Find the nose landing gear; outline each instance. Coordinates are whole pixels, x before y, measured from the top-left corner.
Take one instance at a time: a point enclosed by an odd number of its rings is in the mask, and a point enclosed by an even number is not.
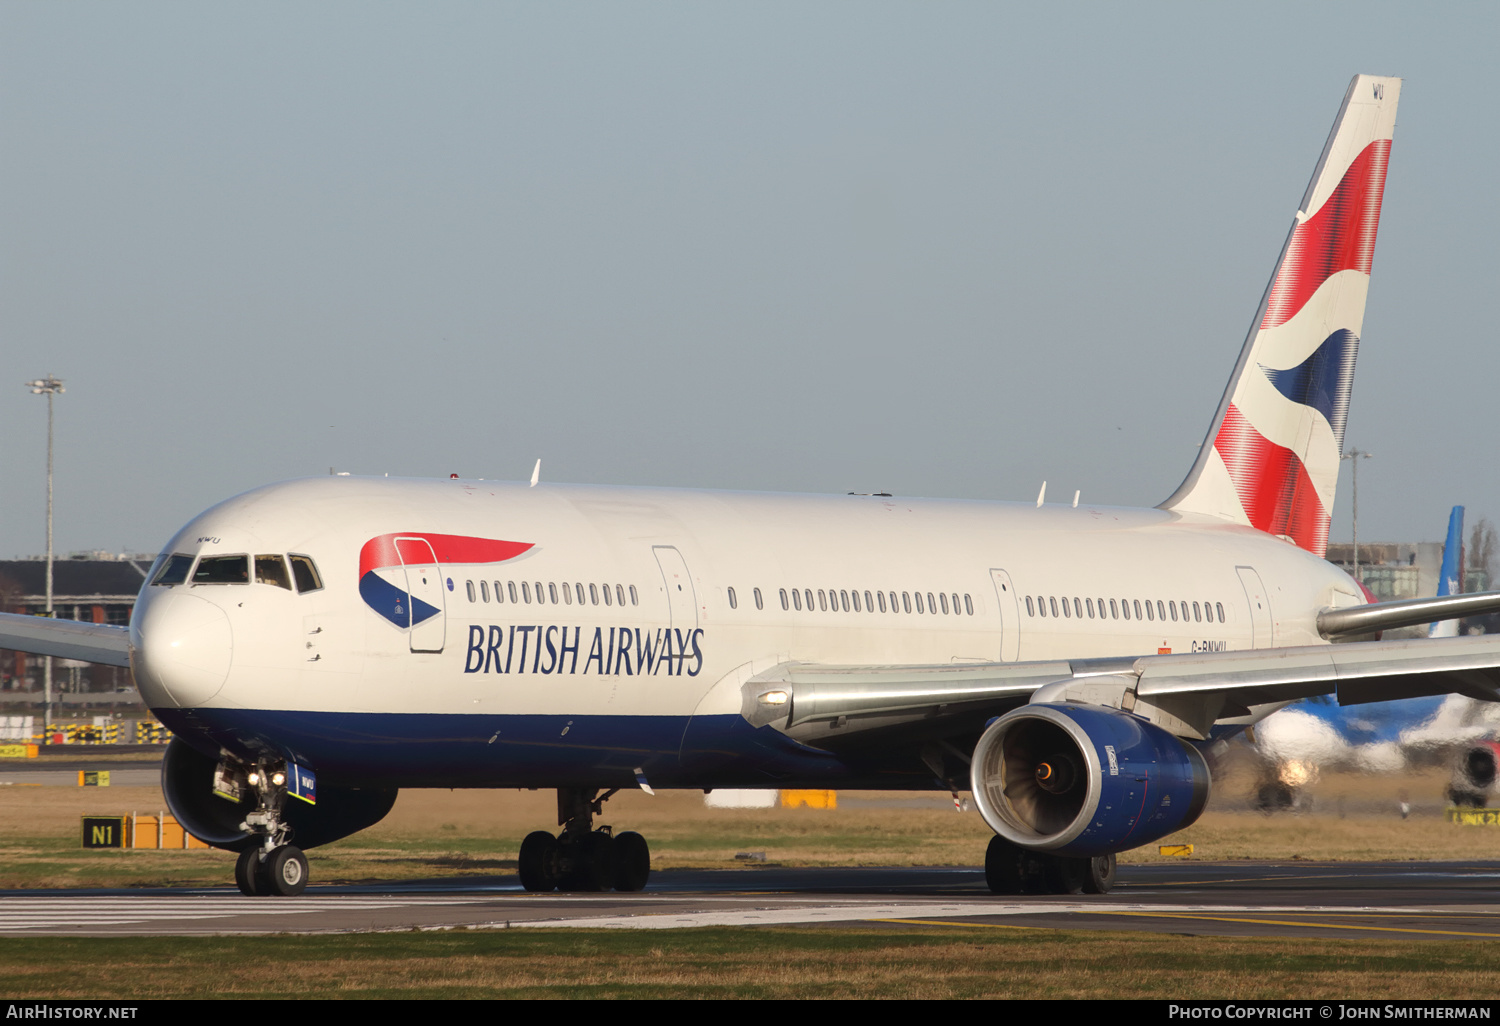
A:
[[[533,832],[524,839],[519,854],[519,874],[523,886],[527,891],[544,892],[560,889],[571,891],[637,891],[644,888],[650,873],[650,854],[646,840],[638,833],[626,831],[616,836],[608,825],[593,829],[592,817],[602,814],[602,805],[619,789],[612,789],[600,796],[597,789],[563,788],[558,790],[558,822],[564,829],[556,836],[544,831]]]
[[[281,815],[287,793],[285,769],[263,765],[247,772],[245,782],[256,791],[257,808],[247,815],[240,827],[256,836],[256,845],[240,853],[235,870],[235,882],[242,894],[249,896],[297,896],[305,890],[309,877],[308,861],[300,849],[286,842],[290,837],[291,829]]]

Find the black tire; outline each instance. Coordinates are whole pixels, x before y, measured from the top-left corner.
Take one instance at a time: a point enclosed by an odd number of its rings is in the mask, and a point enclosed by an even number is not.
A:
[[[635,832],[624,832],[613,839],[613,884],[616,891],[631,892],[643,890],[650,875],[650,856],[648,844],[643,836]]]
[[[264,894],[260,887],[259,876],[260,856],[261,852],[259,848],[252,848],[240,853],[237,859],[235,870],[235,882],[240,892],[247,896],[260,896]]]
[[[525,890],[533,892],[551,892],[559,885],[561,849],[557,838],[545,831],[537,831],[528,834],[521,845],[518,861],[518,870],[521,883]]]
[[[1102,895],[1109,893],[1115,881],[1117,860],[1114,853],[1088,859],[1088,866],[1083,885],[1083,893]]]
[[[1092,859],[1064,856],[1047,856],[1044,865],[1044,877],[1047,893],[1073,895],[1082,894]]]
[[[610,889],[614,882],[613,851],[613,837],[602,831],[594,831],[574,844],[571,851],[565,849],[564,862],[571,864],[559,886],[564,890],[596,892]]]
[[[308,882],[309,872],[306,857],[300,849],[290,845],[284,845],[273,849],[260,864],[257,874],[257,882],[263,894],[279,896],[297,896],[304,892]]]
[[[996,835],[990,839],[985,858],[985,873],[987,885],[992,893],[1013,895],[1023,893],[1025,853],[1015,845]]]

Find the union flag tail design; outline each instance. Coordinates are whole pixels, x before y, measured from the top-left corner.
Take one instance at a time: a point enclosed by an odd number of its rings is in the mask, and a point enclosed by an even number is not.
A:
[[[1186,480],[1161,508],[1216,516],[1280,536],[1321,557],[1325,552],[1401,80],[1361,75],[1353,79],[1295,220],[1208,435]]]

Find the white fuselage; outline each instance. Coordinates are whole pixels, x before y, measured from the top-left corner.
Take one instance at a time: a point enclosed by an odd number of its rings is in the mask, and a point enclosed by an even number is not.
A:
[[[610,732],[630,735],[632,718],[658,725],[739,716],[744,679],[784,663],[891,665],[1054,660],[1318,644],[1317,610],[1362,601],[1346,574],[1293,545],[1252,529],[1155,510],[912,499],[878,496],[818,496],[328,476],[267,486],[215,505],[182,528],[163,552],[188,556],[302,554],[314,560],[323,587],[302,593],[267,583],[146,585],[132,624],[134,671],[145,700],[180,732],[202,727],[221,744],[271,745],[275,722],[292,723],[302,749],[286,753],[337,774],[342,754],[314,751],[306,723],[349,723],[399,749],[403,741],[441,743],[445,729],[470,742],[495,727],[490,743],[562,718],[609,725],[590,744],[608,746]],[[406,565],[361,567],[367,541],[390,536],[497,539],[531,546],[501,563],[418,560],[406,542]],[[362,572],[440,607],[419,626],[395,622],[362,595]],[[497,770],[486,783],[524,778]]]

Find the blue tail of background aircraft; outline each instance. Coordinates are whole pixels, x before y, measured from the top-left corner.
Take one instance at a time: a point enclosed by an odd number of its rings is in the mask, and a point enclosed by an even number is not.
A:
[[[1461,584],[1463,543],[1464,506],[1456,506],[1451,510],[1437,594],[1438,597],[1460,594],[1462,590]],[[1428,637],[1453,637],[1458,635],[1459,620],[1449,620],[1431,624]]]

